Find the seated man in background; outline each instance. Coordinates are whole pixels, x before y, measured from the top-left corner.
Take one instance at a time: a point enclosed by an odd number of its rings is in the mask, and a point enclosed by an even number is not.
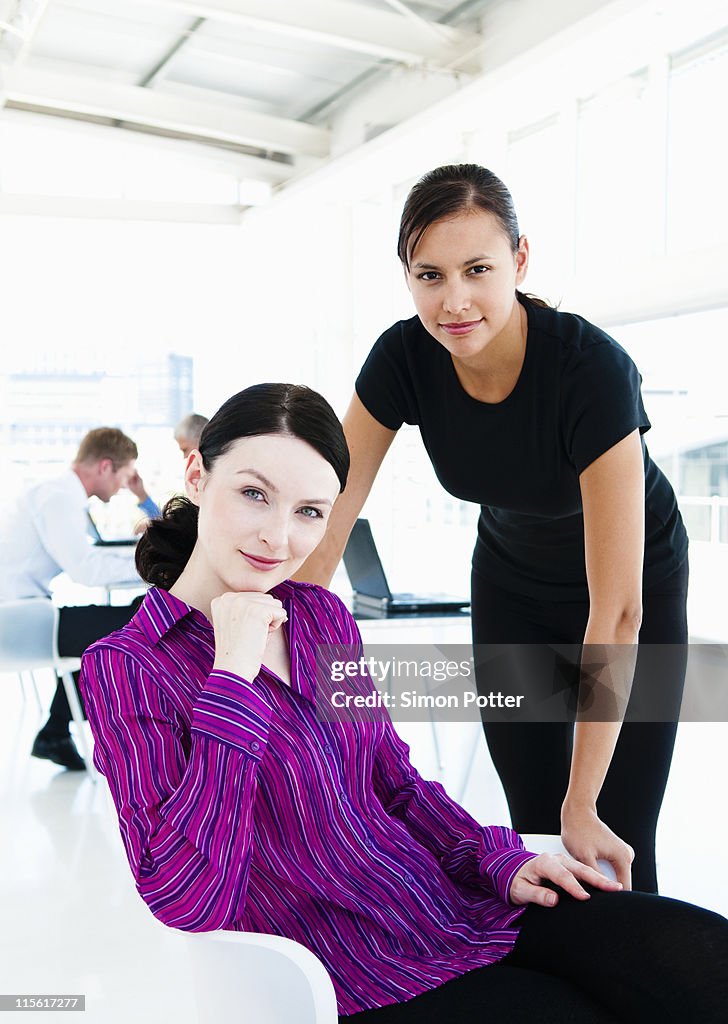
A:
[[[90,544],[88,501],[92,495],[107,503],[123,486],[132,490],[145,514],[148,510],[143,482],[134,465],[138,454],[137,445],[119,429],[102,427],[88,432],[82,440],[74,462],[62,475],[28,488],[0,525],[0,602],[50,596],[50,582],[63,571],[76,583],[91,587],[135,584],[143,586],[135,568],[132,548],[99,548]],[[60,608],[58,647],[60,656],[79,657],[90,643],[121,627],[132,617],[140,599],[127,606],[73,606]],[[63,685],[59,680],[47,722],[36,737],[31,754],[50,760],[72,770],[86,769],[69,733],[71,713]]]
[[[177,423],[174,429],[174,438],[185,460],[190,452],[198,447],[202,430],[208,421],[206,417],[195,413],[191,413]],[[135,533],[142,534],[153,520],[161,517],[161,512],[155,501],[144,492],[137,491],[136,482],[132,481],[128,487],[138,496],[139,508],[144,512],[145,518],[139,521],[135,527]]]
[[[143,514],[145,518],[145,523],[152,519],[161,517],[161,511],[158,505],[151,496],[147,493],[142,479],[136,469],[125,486],[132,492],[137,499],[138,508]]]
[[[179,422],[174,429],[174,438],[179,447],[182,454],[185,459],[193,449],[198,448],[201,434],[204,427],[208,421],[207,417],[194,413],[190,413]]]

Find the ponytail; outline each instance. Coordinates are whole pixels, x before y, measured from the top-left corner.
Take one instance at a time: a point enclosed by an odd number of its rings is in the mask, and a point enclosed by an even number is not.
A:
[[[136,568],[143,580],[151,585],[169,590],[181,575],[193,551],[197,538],[198,508],[185,496],[175,495],[165,504],[161,518],[152,520],[138,542],[135,555]]]
[[[535,306],[548,309],[558,309],[558,304],[554,305],[542,298],[531,293],[524,293],[517,289],[516,292],[516,296],[521,303],[528,302],[532,305]]]

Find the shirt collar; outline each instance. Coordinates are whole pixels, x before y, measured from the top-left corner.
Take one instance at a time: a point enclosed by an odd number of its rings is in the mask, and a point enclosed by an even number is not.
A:
[[[73,495],[74,500],[77,500],[85,505],[89,503],[89,497],[86,491],[85,487],[77,473],[73,469],[69,468],[64,474],[62,478],[63,484]]]
[[[154,646],[180,621],[187,616],[192,616],[212,630],[212,625],[203,613],[161,588],[153,587],[148,590],[143,602],[133,619],[149,641]],[[315,690],[307,673],[302,671],[299,665],[295,607],[295,599],[296,587],[307,586],[286,580],[272,589],[270,593],[282,602],[287,613],[287,633],[291,663],[291,690],[310,701],[315,703]]]
[[[202,613],[165,590],[157,587],[153,587],[148,590],[143,602],[134,618],[135,623],[139,626],[151,644],[156,645],[169,631],[176,623],[186,616],[193,614],[199,616],[207,621]]]

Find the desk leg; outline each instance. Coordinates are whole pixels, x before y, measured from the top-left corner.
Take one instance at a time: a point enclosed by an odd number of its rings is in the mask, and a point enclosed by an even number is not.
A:
[[[468,787],[481,737],[482,735],[482,725],[478,722],[474,735],[473,742],[461,785],[457,797],[457,802],[462,804],[464,797]]]

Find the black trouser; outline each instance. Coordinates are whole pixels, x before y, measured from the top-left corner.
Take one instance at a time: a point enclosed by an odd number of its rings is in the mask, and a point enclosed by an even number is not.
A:
[[[118,606],[72,606],[60,608],[59,618],[58,652],[61,657],[80,657],[88,646],[125,625],[133,616],[143,598],[138,596],[130,605]],[[67,736],[72,716],[63,684],[59,679],[50,708],[49,719],[40,732],[47,738]],[[83,711],[83,698],[77,684],[77,693]],[[78,673],[73,673],[76,683]]]
[[[677,900],[636,892],[605,893],[588,888],[592,894],[589,901],[577,901],[561,891],[559,903],[553,909],[530,905],[524,913],[514,950],[498,963],[476,969],[408,1001],[338,1019],[355,1024],[487,1024],[506,1021],[510,1024],[680,1024],[724,1024],[728,1002],[728,921],[720,915]]]
[[[623,725],[597,805],[599,815],[606,824],[636,851],[632,871],[633,888],[656,893],[655,840],[657,821],[669,773],[677,726],[677,714],[672,720],[627,722]],[[567,789],[574,727],[569,723],[487,723],[483,725],[490,754],[504,788],[511,815],[512,827],[520,833],[560,834],[560,807]],[[474,570],[472,577],[472,620],[474,644],[582,644],[589,612],[588,602],[542,602],[497,589]],[[679,711],[687,660],[687,628],[686,611],[688,560],[668,580],[643,593],[643,614],[639,644],[661,646],[638,649],[631,700],[638,701],[646,689],[653,691],[657,683],[666,703]],[[485,666],[478,679],[478,689],[486,694],[493,687]],[[664,645],[674,645],[666,653]]]

